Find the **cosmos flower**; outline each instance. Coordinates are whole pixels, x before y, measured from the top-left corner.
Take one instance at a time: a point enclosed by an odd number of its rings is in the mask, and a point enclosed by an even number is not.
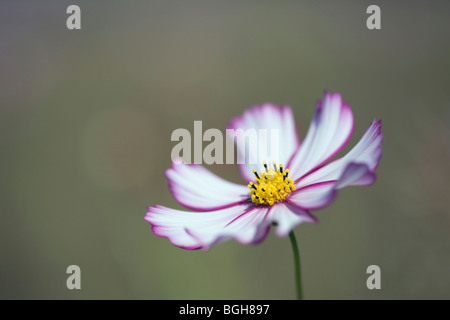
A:
[[[343,102],[340,93],[325,93],[323,99],[318,103],[312,122],[305,138],[301,144],[298,138],[292,110],[289,106],[280,107],[270,104],[253,107],[231,121],[228,128],[233,129],[279,129],[280,144],[277,159],[260,159],[259,154],[251,155],[256,161],[248,161],[239,165],[240,173],[248,185],[240,185],[225,180],[200,165],[190,164],[174,164],[166,173],[170,190],[177,201],[185,207],[196,212],[177,210],[158,205],[149,208],[144,220],[149,222],[155,235],[168,238],[173,245],[185,249],[207,249],[231,237],[244,244],[255,244],[263,241],[272,225],[280,238],[287,235],[298,225],[306,222],[317,223],[317,219],[310,212],[326,207],[334,201],[338,190],[348,186],[373,184],[375,180],[375,172],[381,157],[383,135],[381,131],[381,121],[374,120],[358,143],[343,157],[330,162],[346,145],[353,133],[353,115],[350,106]],[[238,143],[238,152],[246,153]]]

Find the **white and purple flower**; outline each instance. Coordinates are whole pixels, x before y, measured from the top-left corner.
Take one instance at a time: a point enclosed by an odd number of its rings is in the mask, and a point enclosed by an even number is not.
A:
[[[242,176],[249,185],[240,185],[226,181],[200,165],[188,164],[175,164],[165,172],[172,194],[181,205],[196,212],[177,210],[157,205],[149,208],[144,220],[149,222],[155,235],[168,238],[173,245],[185,249],[208,249],[225,240],[233,238],[244,244],[255,244],[264,240],[271,226],[275,224],[275,232],[280,237],[288,235],[297,225],[306,222],[318,223],[316,218],[309,211],[324,208],[333,202],[339,189],[354,185],[372,185],[375,180],[375,172],[382,154],[381,144],[383,139],[381,128],[381,121],[374,120],[358,143],[342,158],[328,162],[345,147],[353,132],[353,116],[351,108],[343,102],[339,93],[330,94],[326,91],[323,98],[317,105],[314,117],[303,143],[299,142],[291,108],[287,106],[281,107],[270,104],[266,104],[248,109],[243,115],[232,119],[229,129],[279,129],[280,142],[278,159],[261,159],[256,155],[258,165],[244,164],[238,165]]]

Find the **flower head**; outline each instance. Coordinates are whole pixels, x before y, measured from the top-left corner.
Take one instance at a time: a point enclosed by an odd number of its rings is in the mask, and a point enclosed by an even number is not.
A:
[[[272,224],[276,224],[275,231],[278,236],[285,236],[299,224],[306,222],[316,223],[317,219],[309,212],[328,206],[334,201],[338,189],[353,185],[372,185],[375,180],[375,171],[381,157],[381,145],[383,138],[381,130],[381,121],[374,120],[358,143],[343,157],[330,162],[332,158],[344,148],[353,133],[353,116],[351,108],[343,102],[339,93],[332,94],[325,92],[323,99],[318,103],[312,122],[305,138],[300,145],[292,111],[288,106],[280,107],[270,104],[266,104],[248,109],[243,115],[232,119],[229,129],[278,129],[280,141],[279,151],[276,159],[264,159],[264,154],[257,151],[252,154],[247,154],[244,145],[237,144],[238,152],[246,157],[244,163],[239,165],[240,173],[248,185],[240,185],[224,180],[200,165],[188,164],[175,164],[165,172],[172,194],[181,205],[196,212],[177,210],[158,205],[149,207],[145,219],[150,223],[155,234],[169,239],[173,245],[186,249],[207,249],[231,237],[244,244],[255,244],[264,240]]]

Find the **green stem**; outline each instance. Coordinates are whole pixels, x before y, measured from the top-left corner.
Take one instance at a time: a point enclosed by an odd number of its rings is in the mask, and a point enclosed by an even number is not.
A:
[[[289,232],[289,237],[291,242],[294,259],[295,273],[296,281],[297,297],[298,301],[303,299],[302,294],[300,264],[300,259],[299,252],[296,239],[295,236],[294,231]]]

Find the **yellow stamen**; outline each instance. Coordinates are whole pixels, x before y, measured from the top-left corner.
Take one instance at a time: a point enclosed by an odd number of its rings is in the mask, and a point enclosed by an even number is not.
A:
[[[266,162],[264,160],[263,164],[266,170],[262,170],[258,176],[257,170],[253,170],[255,177],[255,183],[249,182],[248,186],[250,190],[251,201],[258,205],[262,204],[267,205],[272,205],[277,202],[282,201],[293,191],[296,189],[293,179],[289,178],[288,179],[289,169],[285,169],[283,174],[283,165],[280,163],[278,170],[275,162],[273,162],[274,168],[269,169]]]

